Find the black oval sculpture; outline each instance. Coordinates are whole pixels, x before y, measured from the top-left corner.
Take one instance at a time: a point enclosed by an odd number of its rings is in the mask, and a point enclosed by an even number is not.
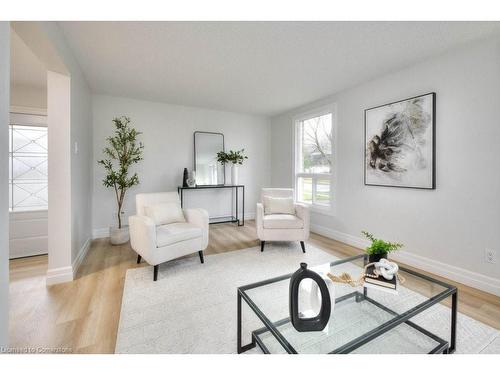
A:
[[[330,296],[327,285],[321,276],[315,272],[307,269],[307,263],[301,263],[299,268],[291,277],[289,291],[289,303],[290,317],[292,324],[296,330],[300,332],[315,331],[322,331],[328,323],[331,312],[331,303]],[[308,277],[318,284],[321,295],[321,307],[317,316],[308,318],[303,318],[299,316],[298,295],[300,282]]]

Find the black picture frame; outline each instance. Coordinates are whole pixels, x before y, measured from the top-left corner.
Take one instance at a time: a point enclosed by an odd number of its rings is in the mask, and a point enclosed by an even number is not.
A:
[[[193,165],[193,169],[196,175],[196,134],[205,134],[218,135],[222,136],[222,151],[225,151],[225,144],[224,135],[223,133],[215,132],[199,131],[195,131],[193,134]],[[197,186],[224,186],[226,181],[225,178],[225,164],[222,163],[223,173],[223,182],[222,184],[210,185],[198,185],[197,183]]]
[[[364,110],[364,158],[363,162],[364,180],[364,186],[393,187],[410,189],[429,190],[436,190],[436,92],[429,92],[424,94],[419,95],[400,100],[369,108]],[[432,137],[432,160],[429,166],[432,168],[431,175],[431,182],[430,186],[411,186],[397,185],[383,184],[367,183],[367,146],[368,142],[367,137],[367,114],[369,111],[415,99],[427,96],[432,95],[432,120],[431,125],[432,127],[431,131]]]

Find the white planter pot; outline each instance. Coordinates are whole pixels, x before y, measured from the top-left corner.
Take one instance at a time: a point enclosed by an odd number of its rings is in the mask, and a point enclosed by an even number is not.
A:
[[[128,226],[124,226],[121,228],[111,227],[109,228],[110,234],[110,241],[112,245],[118,245],[123,244],[129,241],[129,230]]]
[[[236,164],[232,164],[231,167],[231,181],[232,185],[238,185],[238,165]]]

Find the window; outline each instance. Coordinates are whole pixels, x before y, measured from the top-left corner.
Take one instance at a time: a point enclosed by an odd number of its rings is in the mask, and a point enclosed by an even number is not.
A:
[[[48,209],[48,175],[47,126],[30,126],[10,124],[9,129],[9,207],[11,211],[23,211]]]
[[[333,115],[331,110],[321,112],[317,114],[304,117],[296,121],[296,143],[295,148],[296,152],[295,169],[295,174],[296,198],[298,202],[307,203],[314,207],[325,210],[331,209],[332,205],[332,183],[333,165],[334,161],[333,156]]]

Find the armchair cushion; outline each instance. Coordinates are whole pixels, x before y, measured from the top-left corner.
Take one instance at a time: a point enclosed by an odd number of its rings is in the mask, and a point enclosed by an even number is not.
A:
[[[288,214],[272,214],[270,215],[265,215],[263,219],[263,227],[266,229],[301,229],[304,227],[304,223],[301,219],[294,215]]]
[[[161,247],[188,240],[197,238],[203,236],[202,228],[190,223],[170,223],[172,224],[161,225],[156,228],[156,246]]]
[[[173,223],[181,223],[186,222],[183,212],[178,202],[167,202],[165,203],[161,203],[150,205],[144,207],[145,214],[154,221],[155,225],[163,225]]]
[[[263,200],[264,208],[264,212],[266,215],[273,214],[286,214],[295,215],[294,202],[292,197],[278,197],[264,196],[264,202]]]

